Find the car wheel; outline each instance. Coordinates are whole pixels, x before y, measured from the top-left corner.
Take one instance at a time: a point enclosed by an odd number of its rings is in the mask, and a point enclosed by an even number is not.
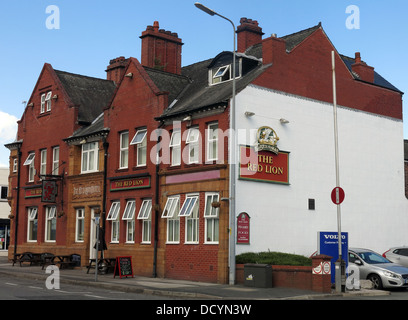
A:
[[[371,281],[373,284],[373,288],[376,289],[382,289],[382,282],[380,276],[379,276],[375,274],[370,274],[372,275],[369,275],[367,279]]]

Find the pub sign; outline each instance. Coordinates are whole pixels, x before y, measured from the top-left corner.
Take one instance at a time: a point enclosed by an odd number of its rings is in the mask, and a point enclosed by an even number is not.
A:
[[[56,182],[57,181],[49,180],[43,180],[42,183],[42,191],[41,195],[42,199],[42,202],[53,203],[57,202],[56,201],[56,197],[58,192],[58,188]]]

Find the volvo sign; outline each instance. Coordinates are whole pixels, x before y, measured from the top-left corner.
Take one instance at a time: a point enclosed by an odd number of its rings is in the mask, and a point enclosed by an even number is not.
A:
[[[338,232],[326,232],[320,231],[322,232],[318,232],[318,247],[317,254],[322,254],[327,255],[332,257],[331,262],[331,270],[335,270],[335,263],[339,258]],[[348,264],[348,232],[341,232],[342,259],[346,262],[346,267]],[[331,282],[335,284],[335,272],[331,272]]]

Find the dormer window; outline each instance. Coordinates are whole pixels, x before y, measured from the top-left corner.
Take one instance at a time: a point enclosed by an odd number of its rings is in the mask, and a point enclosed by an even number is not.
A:
[[[233,72],[232,57],[229,55],[224,55],[219,58],[214,59],[214,63],[209,66],[209,81],[210,85],[213,85],[229,81],[233,79]],[[236,73],[236,78],[240,78],[242,74],[242,59],[237,58],[236,61],[236,68],[235,75]]]
[[[226,81],[231,79],[231,70],[230,65],[226,66],[223,66],[219,68],[218,69],[213,76],[212,84],[213,84]],[[216,70],[215,68],[214,70]]]
[[[233,80],[233,66],[234,54],[231,52],[222,52],[215,57],[207,67],[208,69],[208,75],[209,85],[215,85]],[[235,79],[241,78],[246,76],[246,75],[257,67],[262,65],[262,60],[252,56],[248,56],[244,54],[237,52],[235,55]]]

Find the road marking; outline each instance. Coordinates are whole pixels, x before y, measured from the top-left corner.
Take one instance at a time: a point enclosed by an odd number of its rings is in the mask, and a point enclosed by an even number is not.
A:
[[[44,289],[42,287],[30,286],[29,287],[29,288],[34,289],[42,289],[40,290]]]
[[[81,294],[92,293],[90,292],[73,292],[61,290],[57,289],[59,290],[55,290],[55,292],[63,293],[72,294]]]
[[[100,296],[95,295],[85,294],[84,296],[92,297],[102,299],[108,299],[108,298]]]
[[[18,286],[18,284],[10,283],[6,282],[5,284],[7,285],[14,286]]]

